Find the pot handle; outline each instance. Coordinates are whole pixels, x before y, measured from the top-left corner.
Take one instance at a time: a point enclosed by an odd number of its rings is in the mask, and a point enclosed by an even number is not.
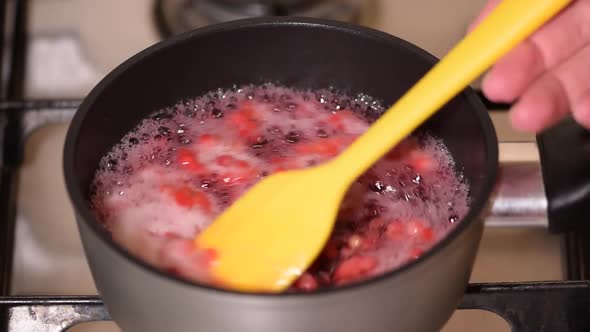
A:
[[[548,228],[551,233],[562,233],[590,227],[586,220],[590,215],[590,132],[577,123],[573,118],[569,117],[535,137],[538,145],[543,180],[548,204],[547,208],[548,218]]]

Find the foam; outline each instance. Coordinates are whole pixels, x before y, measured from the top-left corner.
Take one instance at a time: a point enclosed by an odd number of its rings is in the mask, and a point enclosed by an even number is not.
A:
[[[199,254],[190,250],[190,241],[233,201],[261,178],[282,168],[300,168],[324,162],[343,149],[366,130],[384,108],[380,103],[365,95],[351,97],[328,90],[306,91],[268,84],[213,91],[198,98],[185,101],[145,119],[103,158],[92,187],[92,203],[97,215],[116,241],[149,263],[194,281],[208,282],[207,273],[194,267]],[[407,139],[387,157],[383,159],[354,184],[344,200],[334,233],[328,245],[338,249],[340,255],[327,260],[323,255],[309,271],[325,288],[336,284],[331,276],[341,263],[353,256],[373,257],[379,263],[370,272],[359,276],[359,280],[394,269],[416,257],[416,253],[426,251],[443,237],[461,220],[468,210],[468,188],[454,171],[454,163],[443,142],[427,135]],[[432,230],[432,239],[426,240],[408,233],[402,239],[391,239],[383,235],[384,230],[392,221],[410,225],[416,221]],[[204,197],[210,206],[180,206],[165,188],[183,186]],[[179,155],[188,151],[206,170],[190,172],[178,163]],[[365,239],[377,236],[369,251],[346,244],[358,238]],[[333,147],[322,153],[307,152],[314,143],[333,142]],[[383,221],[383,229],[376,231],[368,229],[369,222],[377,218]],[[359,281],[343,280],[337,284]]]

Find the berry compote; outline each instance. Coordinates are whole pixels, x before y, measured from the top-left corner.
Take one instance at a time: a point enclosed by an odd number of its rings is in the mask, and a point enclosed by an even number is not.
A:
[[[165,271],[194,282],[213,283],[207,272],[207,266],[215,256],[212,252],[199,251],[193,245],[193,238],[205,228],[227,207],[260,179],[273,173],[316,165],[336,156],[368,128],[385,109],[380,103],[367,95],[348,96],[332,90],[311,91],[267,84],[214,91],[163,110],[144,120],[104,157],[93,181],[91,203],[98,218],[116,241],[141,259]],[[334,231],[320,257],[290,288],[289,292],[307,292],[356,282],[382,274],[417,258],[439,241],[464,217],[468,208],[468,187],[456,171],[450,154],[441,140],[425,134],[417,134],[407,138],[354,183],[343,201]]]

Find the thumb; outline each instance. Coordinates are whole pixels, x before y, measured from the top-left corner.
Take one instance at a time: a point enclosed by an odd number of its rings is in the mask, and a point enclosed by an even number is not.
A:
[[[490,14],[497,6],[502,0],[489,0],[484,7],[480,13],[476,18],[468,27],[468,32],[470,32]]]

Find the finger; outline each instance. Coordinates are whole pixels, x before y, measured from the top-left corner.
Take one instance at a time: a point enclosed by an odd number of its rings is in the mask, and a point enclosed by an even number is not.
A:
[[[543,72],[552,68],[574,54],[590,41],[590,0],[578,0],[568,7],[521,44],[515,48],[495,64],[485,77],[482,83],[482,89],[488,98],[495,101],[512,102],[517,99],[532,82],[540,76]]]
[[[502,0],[489,0],[484,7],[480,13],[473,22],[469,25],[468,30],[468,32],[470,32],[486,18],[491,12]]]
[[[524,131],[539,132],[557,122],[571,111],[578,122],[585,127],[590,128],[590,66],[590,43],[571,58],[553,69],[545,73],[526,90],[520,99],[514,106],[511,113],[511,118],[513,126]]]
[[[510,113],[510,119],[512,124],[516,129],[528,132],[537,133],[549,126],[549,125],[558,121],[566,115],[569,109],[568,99],[563,87],[555,77],[551,76],[546,78],[543,78],[533,84],[513,107]]]
[[[581,125],[590,131],[590,92],[587,92],[579,101],[574,109],[573,116],[576,121]]]

